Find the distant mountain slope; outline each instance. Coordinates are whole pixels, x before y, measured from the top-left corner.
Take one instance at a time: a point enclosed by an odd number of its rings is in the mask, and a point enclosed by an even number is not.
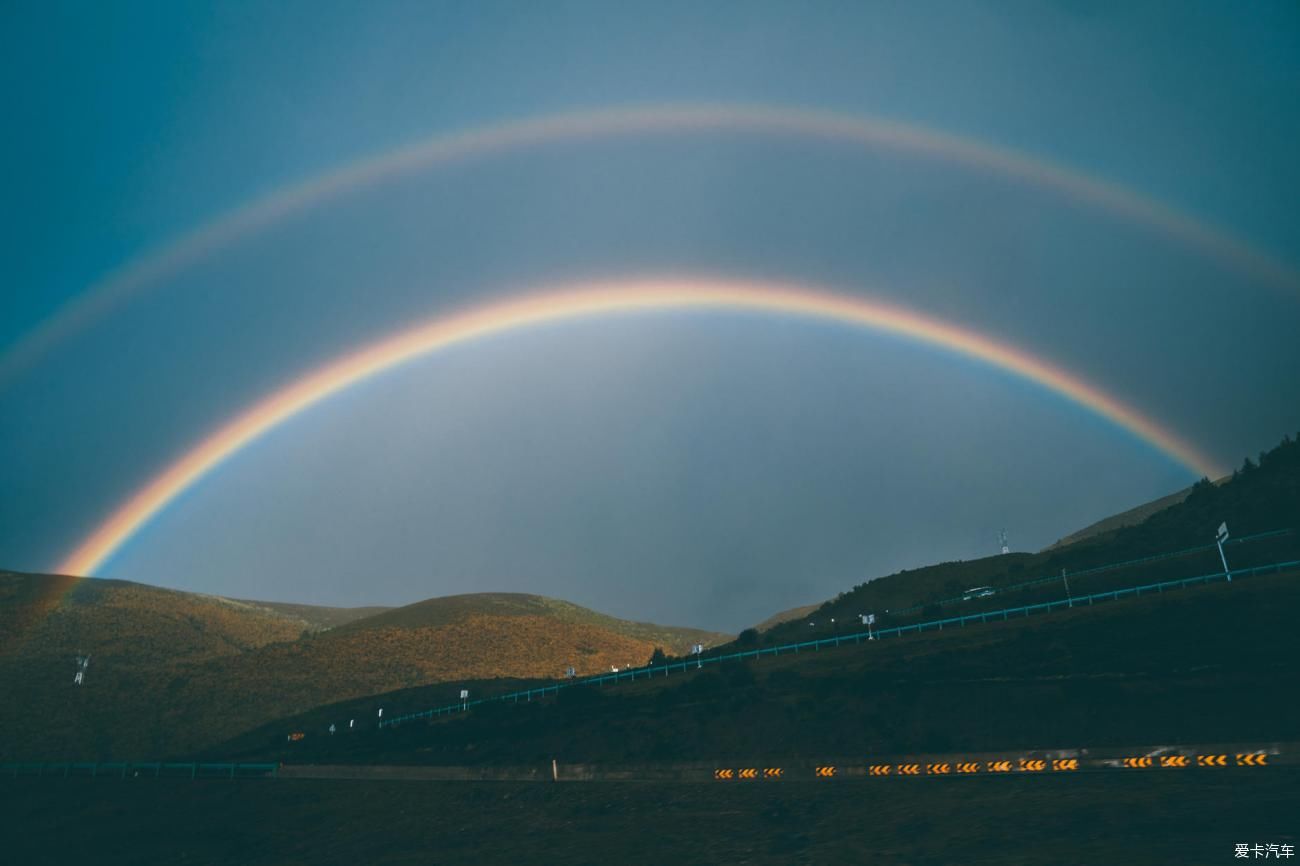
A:
[[[395,609],[387,606],[343,607],[331,607],[291,603],[250,600],[234,600],[240,603],[270,610],[287,617],[305,622],[311,627],[320,630],[336,628],[351,622],[380,614]]]
[[[1122,528],[1139,524],[1155,513],[1183,502],[1194,490],[1190,486],[1179,491],[1113,515],[1106,517],[1060,539],[1043,550],[1048,551],[1064,547],[1085,539]]]
[[[0,695],[0,757],[31,755],[96,759],[164,754],[195,748],[274,718],[323,704],[389,690],[441,682],[502,677],[554,677],[572,664],[581,674],[646,662],[656,647],[683,652],[691,642],[719,643],[729,636],[620,620],[561,601],[536,596],[503,594],[452,596],[356,618],[360,610],[239,601],[113,580],[73,580],[56,576],[0,573]],[[73,686],[74,656],[91,655],[86,684]]]
[[[818,609],[822,605],[816,603],[808,605],[800,606],[776,613],[754,626],[757,631],[764,632],[789,621],[803,619]]]
[[[729,635],[697,629],[664,626],[615,618],[566,601],[522,593],[475,593],[434,598],[384,612],[348,623],[339,629],[343,632],[380,628],[424,628],[454,624],[475,616],[543,617],[570,624],[595,626],[640,641],[653,643],[671,653],[687,653],[693,643],[715,644],[730,639]]]

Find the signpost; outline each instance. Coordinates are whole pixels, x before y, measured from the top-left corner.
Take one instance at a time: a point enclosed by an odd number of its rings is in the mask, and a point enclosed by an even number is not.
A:
[[[1232,575],[1227,563],[1223,547],[1224,542],[1230,538],[1226,522],[1222,522],[1217,530],[1216,541],[1221,558],[1225,575],[1228,582],[1232,582]]]
[[[462,711],[465,711],[467,708],[467,700],[469,695],[469,691],[463,688],[460,692],[460,698],[462,702]]]
[[[80,686],[84,681],[84,675],[90,660],[90,655],[85,656],[77,656],[76,661],[77,661],[78,669],[74,677],[74,684]]]
[[[874,636],[871,628],[874,624],[876,620],[876,616],[873,612],[872,614],[859,614],[863,625],[867,626],[869,640],[873,640]]]

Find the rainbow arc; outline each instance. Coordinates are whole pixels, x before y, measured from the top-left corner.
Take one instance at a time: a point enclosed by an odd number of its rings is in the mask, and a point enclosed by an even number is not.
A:
[[[182,493],[262,435],[327,398],[380,373],[449,347],[550,323],[622,315],[640,315],[658,311],[724,311],[815,319],[895,335],[1000,369],[1045,388],[1124,429],[1198,475],[1217,476],[1215,462],[1186,441],[1128,405],[1081,378],[1006,342],[908,309],[854,296],[838,295],[799,285],[711,280],[647,279],[588,284],[531,294],[441,317],[365,346],[303,376],[257,402],[196,444],[119,506],[57,567],[62,574],[89,575],[100,569],[117,550]]]

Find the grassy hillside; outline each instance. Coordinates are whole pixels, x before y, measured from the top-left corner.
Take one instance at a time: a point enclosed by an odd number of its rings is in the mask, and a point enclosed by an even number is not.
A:
[[[1095,523],[1035,554],[1017,553],[931,565],[874,579],[823,603],[803,606],[773,615],[755,627],[766,645],[829,635],[839,628],[860,626],[859,614],[875,612],[883,625],[1029,603],[1065,596],[1064,582],[1054,588],[1008,594],[1001,590],[1033,579],[1091,569],[1102,565],[1212,544],[1218,523],[1227,521],[1235,538],[1278,529],[1300,529],[1300,444],[1287,438],[1276,448],[1260,455],[1258,461],[1246,460],[1241,469],[1215,483],[1205,479],[1186,489]],[[1150,564],[1072,582],[1071,591],[1086,592],[1221,569],[1217,553],[1211,550],[1170,563]],[[1234,569],[1288,558],[1300,558],[1300,532],[1295,537],[1239,546],[1230,541],[1228,550]],[[962,596],[966,589],[992,585],[998,596],[964,605],[959,609],[939,608],[937,603]],[[928,610],[899,618],[897,610],[929,606]]]
[[[414,629],[449,625],[471,617],[540,617],[574,625],[591,626],[661,647],[671,653],[687,653],[694,642],[710,645],[729,640],[731,636],[704,630],[666,626],[625,620],[602,614],[566,601],[523,593],[476,593],[435,598],[387,611],[349,623],[340,630],[346,632],[382,628]]]
[[[860,629],[859,613],[875,613],[883,626],[1067,597],[1065,581],[1015,591],[1006,588],[1029,581],[1189,548],[1212,545],[1217,526],[1225,520],[1236,538],[1279,529],[1300,529],[1300,443],[1288,439],[1256,461],[1249,461],[1220,485],[1202,479],[1181,502],[1154,512],[1142,522],[1094,535],[1076,543],[1034,554],[1015,553],[907,570],[864,583],[821,605],[798,620],[779,624],[760,635],[759,643],[773,644],[826,636],[845,628]],[[1078,594],[1221,570],[1218,552],[1211,548],[1189,556],[1071,579],[1069,591]],[[1233,569],[1300,558],[1300,531],[1283,536],[1244,544],[1229,543],[1227,553]],[[991,597],[959,602],[965,589],[990,585],[997,593]],[[940,602],[956,598],[959,603],[940,606]]]
[[[1113,515],[1108,516],[1068,535],[1048,546],[1045,550],[1057,549],[1086,539],[1122,528],[1139,524],[1157,512],[1182,502],[1191,494],[1193,488],[1189,487]]]
[[[922,752],[1137,743],[1288,739],[1300,728],[1300,675],[1291,660],[1300,656],[1300,632],[1291,627],[1292,611],[1300,606],[1300,575],[1293,571],[1065,611],[1053,615],[915,635],[848,648],[762,659],[610,688],[578,687],[532,705],[490,704],[466,715],[338,739],[319,735],[345,708],[330,707],[278,721],[224,748],[286,759],[443,762],[544,760],[557,754],[574,761],[624,761],[793,755]],[[1066,580],[1011,590],[1011,586],[1063,567],[1076,573],[1068,591],[1075,595],[1219,570],[1217,550],[1206,551],[1083,575],[1082,569],[1204,542],[1220,518],[1241,535],[1300,520],[1300,448],[1288,441],[1222,485],[1198,484],[1183,502],[1158,512],[1138,526],[1125,527],[1051,553],[1015,554],[917,569],[855,588],[808,615],[766,631],[743,635],[738,644],[771,645],[860,631],[856,611],[881,610],[884,625],[1065,597]],[[1300,558],[1300,534],[1292,532],[1229,547],[1234,568]],[[375,698],[398,714],[450,702],[447,694],[413,690]],[[995,586],[991,597],[961,600],[962,588]],[[282,739],[289,728],[316,733],[290,747]],[[1274,695],[1265,706],[1235,699],[1241,693]],[[495,686],[477,685],[476,697]]]
[[[173,683],[177,695],[164,722],[170,731],[167,751],[188,750],[285,714],[331,702],[430,683],[455,683],[444,699],[451,700],[462,682],[507,678],[548,678],[560,676],[569,664],[583,676],[616,667],[645,664],[657,646],[656,642],[628,636],[594,624],[571,622],[542,614],[472,614],[431,626],[397,626],[362,622],[290,643],[272,645],[250,653],[216,660],[186,670],[184,680]],[[238,701],[223,700],[237,686]],[[376,712],[372,706],[364,714],[367,718]]]
[[[8,573],[0,577],[0,637],[6,649],[0,660],[0,731],[0,756],[33,755],[91,759],[166,754],[200,748],[277,717],[322,704],[411,686],[475,679],[558,676],[571,664],[582,674],[645,662],[657,646],[684,651],[692,641],[720,642],[727,636],[618,620],[567,603],[534,596],[484,595],[436,599],[358,619],[348,610],[247,602],[168,590],[120,581],[82,580]],[[73,687],[74,655],[89,653],[92,659],[85,686]]]
[[[466,714],[375,731],[372,725],[350,736],[327,736],[324,729],[347,710],[332,707],[278,722],[215,750],[215,754],[308,763],[348,762],[461,764],[563,761],[627,763],[667,760],[764,760],[1036,748],[1119,746],[1139,744],[1289,740],[1300,727],[1300,632],[1290,625],[1300,603],[1300,570],[1031,618],[747,661],[608,687],[578,686],[543,701],[483,705]],[[416,690],[373,699],[397,713],[421,709],[447,697]],[[285,744],[288,729],[309,733],[301,743]],[[1268,695],[1267,701],[1241,700],[1242,695]]]
[[[307,619],[282,613],[258,604],[165,589],[120,580],[72,579],[60,576],[0,572],[0,646],[6,647],[5,660],[58,656],[72,679],[74,654],[89,652],[94,662],[141,668],[206,659],[243,652],[271,643],[295,639],[312,627]]]

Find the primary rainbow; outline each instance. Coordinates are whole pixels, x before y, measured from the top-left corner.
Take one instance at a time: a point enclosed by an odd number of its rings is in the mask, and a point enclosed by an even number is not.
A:
[[[1224,230],[1126,187],[1026,153],[966,137],[881,117],[798,108],[735,104],[703,104],[601,109],[563,113],[431,136],[407,146],[359,160],[274,191],[215,218],[164,245],[135,258],[86,288],[0,355],[0,385],[62,340],[85,327],[115,306],[211,254],[287,218],[342,196],[428,167],[509,150],[577,140],[656,133],[737,132],[803,136],[949,161],[1054,192],[1147,228],[1190,247],[1253,280],[1293,297],[1300,297],[1300,276],[1292,265]]]
[[[1017,348],[984,335],[897,306],[788,284],[675,279],[649,279],[586,284],[523,296],[435,319],[371,344],[311,372],[256,403],[197,444],[120,506],[58,566],[58,572],[85,576],[98,570],[117,550],[175,498],[245,446],[283,422],[345,388],[408,361],[451,346],[523,328],[567,320],[653,311],[698,310],[745,311],[826,320],[897,335],[990,365],[1036,383],[1129,431],[1198,475],[1216,476],[1214,461],[1177,436],[1091,384]]]

